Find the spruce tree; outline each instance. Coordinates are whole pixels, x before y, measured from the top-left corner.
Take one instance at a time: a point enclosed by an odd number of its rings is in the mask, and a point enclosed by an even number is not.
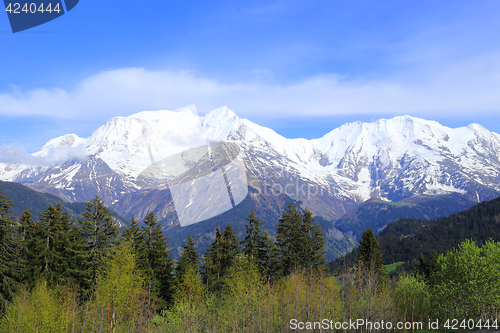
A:
[[[375,237],[372,229],[367,229],[369,230],[364,231],[361,237],[358,249],[358,255],[356,260],[356,264],[358,268],[363,269],[367,269],[369,270],[374,269],[379,278],[385,278],[387,275],[387,271],[384,265],[382,254],[379,247],[379,242]]]
[[[184,250],[181,254],[176,267],[175,281],[175,292],[176,296],[175,299],[179,302],[186,301],[190,304],[194,302],[199,302],[203,296],[204,291],[204,287],[199,278],[200,271],[199,273],[198,265],[202,262],[199,258],[199,254],[196,250],[196,244],[189,233],[187,241],[183,245]]]
[[[130,243],[134,251],[136,258],[136,269],[140,271],[144,274],[147,274],[148,265],[146,255],[146,248],[143,230],[137,220],[132,216],[129,226],[126,227],[123,233],[123,238],[125,241]]]
[[[109,257],[113,247],[117,242],[118,230],[111,212],[100,198],[96,197],[86,204],[86,211],[81,213],[81,219],[77,221],[80,227],[81,233],[86,242],[85,246],[86,252],[86,262],[88,266],[88,271],[87,282],[91,285],[97,284],[99,278],[99,274],[104,268],[106,259]]]
[[[278,224],[276,242],[278,249],[281,262],[281,274],[286,275],[290,274],[294,269],[323,269],[326,262],[323,256],[325,252],[324,245],[324,232],[320,225],[313,225],[314,219],[311,211],[307,209],[302,213],[291,203],[284,212]]]
[[[178,262],[176,266],[176,279],[177,283],[181,283],[180,282],[185,273],[189,267],[193,267],[198,272],[198,265],[202,262],[199,258],[199,254],[196,250],[196,244],[189,233],[187,241],[183,245],[184,250],[181,254]]]
[[[260,270],[262,277],[269,281],[273,280],[279,273],[281,269],[281,263],[278,257],[278,249],[276,244],[274,240],[266,229],[263,234],[263,241],[262,246],[259,250],[259,264]]]
[[[25,241],[27,234],[32,227],[33,227],[34,223],[31,212],[27,209],[23,211],[23,215],[20,217],[19,222],[19,228],[18,232],[17,232],[19,236],[21,241]]]
[[[215,241],[212,243],[210,248],[206,250],[202,274],[203,280],[210,290],[218,292],[222,290],[223,283],[223,279],[236,258],[241,254],[241,249],[239,245],[239,241],[230,224],[228,225],[223,234],[218,226],[216,229]]]
[[[224,231],[222,239],[222,269],[224,273],[229,269],[235,260],[241,253],[240,241],[238,239],[235,232],[233,230],[231,225],[227,225]]]
[[[137,245],[141,243],[143,239],[141,232],[139,223],[136,221],[135,217],[132,217],[129,223],[131,223],[125,229],[122,236],[125,240],[131,243],[135,251],[136,245]]]
[[[215,240],[211,244],[210,248],[206,249],[205,256],[205,261],[203,265],[201,274],[203,279],[204,284],[212,291],[219,290],[222,285],[221,281],[222,275],[222,244],[223,240],[222,237],[222,233],[218,225],[215,231]]]
[[[261,234],[261,225],[263,224],[260,219],[256,219],[254,210],[251,210],[250,215],[246,220],[249,222],[245,225],[247,235],[243,241],[241,242],[244,246],[243,253],[251,260],[259,261],[259,254],[261,249],[263,245],[264,238]]]
[[[79,232],[72,224],[69,215],[63,211],[62,206],[59,204],[54,207],[50,205],[40,216],[40,221],[37,223],[32,222],[30,213],[26,211],[21,220],[24,237],[23,246],[23,255],[25,258],[25,280],[33,287],[39,278],[53,285],[61,282],[72,283],[79,282],[80,275],[84,273],[84,267],[82,267],[82,243]]]
[[[5,309],[7,302],[11,300],[17,287],[20,273],[20,262],[19,243],[15,236],[15,221],[10,215],[12,214],[11,209],[13,202],[0,192],[0,314],[2,314]]]
[[[305,209],[303,216],[301,227],[301,232],[305,240],[302,242],[301,259],[300,265],[306,269],[311,268],[315,270],[320,270],[324,268],[327,261],[323,257],[325,253],[325,235],[323,230],[320,225],[314,225],[313,223],[315,219],[312,215],[312,211]]]
[[[304,236],[301,231],[302,215],[293,204],[290,204],[283,213],[281,218],[278,223],[276,242],[280,255],[280,259],[282,263],[282,275],[288,275],[294,270],[300,267],[301,263],[301,251],[304,245]]]
[[[23,275],[26,275],[26,266],[28,263],[27,259],[29,251],[28,242],[30,239],[34,229],[35,225],[32,215],[30,211],[26,209],[23,213],[19,220],[19,225],[17,233],[21,242],[20,256],[21,258],[23,270]]]
[[[150,291],[158,295],[160,299],[160,308],[165,308],[173,299],[173,275],[174,261],[170,256],[171,252],[168,248],[168,239],[164,235],[160,225],[152,212],[149,212],[145,218],[142,231],[144,239],[145,251],[145,257],[147,261],[147,266],[146,270],[148,287]]]

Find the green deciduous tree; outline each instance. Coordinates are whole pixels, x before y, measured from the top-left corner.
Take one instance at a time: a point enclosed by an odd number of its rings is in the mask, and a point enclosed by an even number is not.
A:
[[[498,314],[500,306],[500,243],[491,241],[480,247],[470,240],[464,240],[457,249],[450,250],[446,255],[440,255],[437,261],[436,269],[432,275],[431,296],[433,307],[433,311],[438,317],[445,318],[470,319],[483,319],[491,318]]]

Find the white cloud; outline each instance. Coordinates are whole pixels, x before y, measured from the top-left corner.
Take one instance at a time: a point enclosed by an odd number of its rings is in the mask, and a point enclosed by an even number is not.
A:
[[[52,166],[74,159],[82,161],[87,157],[83,147],[63,147],[51,148],[47,151],[45,156],[38,156],[27,154],[24,148],[5,145],[0,147],[0,163],[13,164],[21,164],[31,166]]]
[[[343,78],[333,75],[311,77],[292,84],[271,83],[259,80],[228,83],[200,76],[190,71],[150,71],[143,68],[127,68],[108,70],[87,78],[72,89],[54,88],[42,88],[29,91],[17,91],[0,94],[0,114],[13,116],[40,115],[71,119],[92,119],[103,121],[118,115],[126,115],[145,110],[171,109],[195,103],[203,114],[225,104],[242,117],[272,116],[277,118],[299,115],[394,114],[408,114],[430,118],[437,113],[441,115],[470,115],[470,112],[486,113],[500,109],[500,56],[496,53],[463,62],[450,64],[437,69],[421,69],[382,79]]]

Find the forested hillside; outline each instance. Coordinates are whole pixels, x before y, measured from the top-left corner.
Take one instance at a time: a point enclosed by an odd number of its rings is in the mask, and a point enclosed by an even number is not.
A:
[[[483,245],[488,240],[500,241],[500,198],[488,201],[482,202],[467,210],[445,217],[430,220],[405,218],[389,224],[377,237],[380,243],[380,247],[386,264],[401,262],[407,263],[400,269],[412,270],[414,264],[421,253],[428,259],[432,252],[445,253],[455,247],[467,238]],[[344,266],[353,267],[357,252],[356,248],[350,254],[329,263],[330,269],[337,271]]]

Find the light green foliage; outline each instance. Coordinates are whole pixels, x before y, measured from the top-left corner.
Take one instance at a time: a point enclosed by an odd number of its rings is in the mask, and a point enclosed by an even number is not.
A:
[[[109,319],[106,324],[112,327],[116,327],[121,330],[125,329],[130,330],[138,324],[139,316],[141,309],[148,300],[148,294],[144,287],[144,278],[138,274],[135,268],[135,257],[131,246],[125,244],[116,247],[115,253],[108,262],[106,272],[98,284],[91,304],[94,311],[101,309],[109,309]]]
[[[76,314],[75,309],[78,307],[75,293],[69,287],[59,287],[55,289],[49,289],[45,281],[40,281],[30,293],[25,286],[22,288],[9,307],[6,316],[0,320],[0,332],[19,332],[62,333],[71,332]]]
[[[300,272],[291,274],[284,279],[278,280],[273,283],[262,283],[256,265],[243,258],[239,258],[226,274],[224,291],[221,296],[207,295],[204,301],[194,307],[186,303],[178,303],[173,310],[163,312],[164,318],[156,318],[157,327],[155,332],[280,332],[296,332],[290,328],[290,320],[295,318],[301,321],[315,321],[319,318],[328,318],[332,320],[341,320],[342,302],[335,280],[317,272],[311,273]]]
[[[205,295],[205,287],[201,282],[198,270],[193,266],[189,265],[183,273],[175,287],[175,295],[174,299],[176,304],[185,304],[191,307],[196,306],[203,302]]]
[[[117,247],[114,254],[107,263],[105,273],[101,278],[94,292],[88,301],[80,303],[75,292],[66,285],[50,287],[45,281],[40,281],[31,292],[25,286],[18,294],[10,305],[6,314],[0,321],[0,332],[65,332],[148,332],[154,308],[154,300],[148,298],[148,294],[144,287],[144,278],[137,273],[133,251],[130,246],[125,244]]]
[[[388,273],[389,273],[395,270],[397,270],[395,269],[405,263],[403,262],[397,262],[392,264],[386,265],[385,266]]]
[[[438,317],[445,318],[470,319],[485,319],[497,315],[500,307],[500,243],[490,241],[480,248],[473,242],[466,240],[460,244],[458,248],[451,251],[444,255],[439,256],[436,269],[432,276],[434,281],[431,291],[433,310]]]
[[[341,291],[343,295],[345,304],[344,311],[346,317],[355,320],[359,318],[363,318],[368,321],[374,322],[389,321],[395,321],[397,315],[394,303],[393,289],[386,277],[380,279],[379,271],[374,264],[367,267],[361,266],[356,266],[352,272],[345,272],[341,278],[341,283],[343,287]],[[378,332],[392,332],[392,330],[385,329]],[[361,330],[358,332],[369,332],[366,330]]]
[[[429,319],[432,313],[430,310],[430,301],[429,286],[424,282],[413,276],[402,276],[397,282],[395,288],[395,304],[400,320],[404,319],[406,314],[406,319],[414,318],[415,320],[422,321]]]

